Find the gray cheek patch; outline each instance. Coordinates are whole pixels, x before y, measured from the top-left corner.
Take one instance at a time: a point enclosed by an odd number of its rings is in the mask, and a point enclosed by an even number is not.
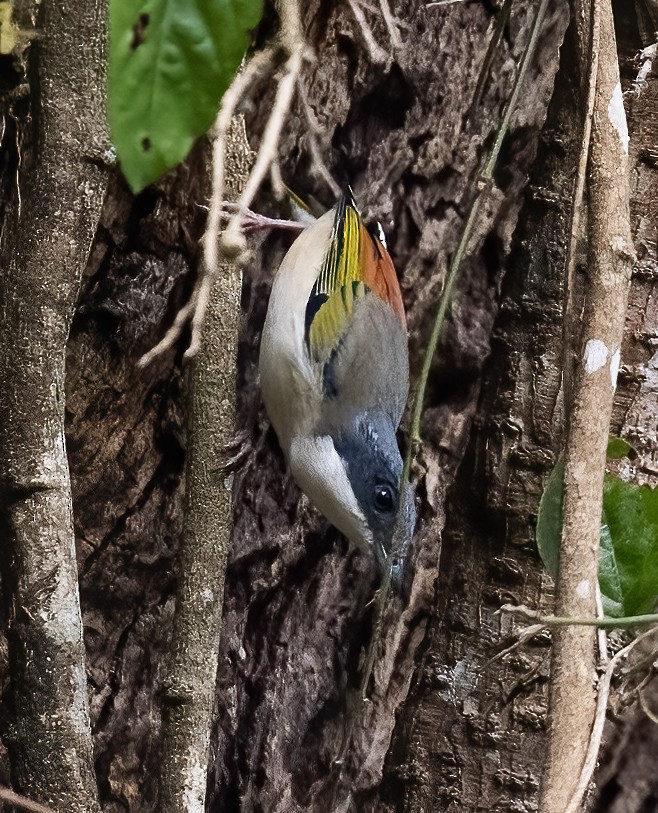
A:
[[[387,416],[366,414],[356,418],[347,429],[334,436],[336,450],[345,464],[347,475],[358,503],[363,512],[374,535],[376,544],[386,554],[390,553],[392,535],[398,506],[398,490],[402,467],[402,462],[393,426]],[[377,489],[381,486],[388,486],[394,497],[390,512],[379,510],[376,503]]]

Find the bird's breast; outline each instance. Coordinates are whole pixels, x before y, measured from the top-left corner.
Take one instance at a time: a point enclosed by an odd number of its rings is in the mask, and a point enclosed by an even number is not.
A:
[[[305,313],[310,293],[320,271],[333,224],[333,214],[328,212],[298,237],[287,253],[275,277],[262,335],[259,366],[263,396],[267,410],[284,452],[288,455],[293,435],[311,431],[317,421],[322,395],[318,372],[310,362],[305,341]]]

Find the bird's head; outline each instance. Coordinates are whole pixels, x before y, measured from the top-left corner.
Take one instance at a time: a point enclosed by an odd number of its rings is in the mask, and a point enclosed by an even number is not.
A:
[[[393,588],[400,592],[402,588],[405,563],[415,524],[415,511],[412,488],[408,482],[401,487],[402,462],[393,426],[389,418],[383,413],[361,413],[342,420],[337,415],[331,416],[313,441],[293,444],[290,461],[295,477],[305,492],[328,519],[357,546],[372,551],[382,574],[390,569]]]

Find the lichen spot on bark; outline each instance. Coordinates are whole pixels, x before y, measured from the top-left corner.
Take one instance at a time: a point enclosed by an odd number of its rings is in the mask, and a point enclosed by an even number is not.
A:
[[[593,373],[603,367],[606,362],[608,355],[608,349],[603,341],[596,339],[591,339],[586,342],[584,357],[585,369],[588,374]]]
[[[613,91],[611,99],[608,106],[608,114],[610,122],[617,132],[619,137],[623,154],[628,156],[629,140],[629,136],[621,86],[618,82]]]

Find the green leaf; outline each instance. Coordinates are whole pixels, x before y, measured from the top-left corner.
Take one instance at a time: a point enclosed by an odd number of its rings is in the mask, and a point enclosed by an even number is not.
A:
[[[599,570],[598,575],[604,615],[616,618],[624,617],[624,605],[622,584],[616,560],[609,527],[603,522],[601,528]]]
[[[603,505],[600,544],[599,581],[605,615],[614,618],[651,613],[658,603],[658,489],[626,482],[606,473],[604,482]],[[539,553],[548,572],[555,578],[558,572],[561,541],[564,464],[558,461],[550,475],[540,502],[536,532]]]
[[[195,139],[209,129],[217,113],[220,100],[238,67],[250,42],[250,31],[260,20],[263,0],[110,0],[109,22],[108,115],[111,135],[124,174],[134,192],[138,192],[185,158]]]
[[[564,465],[560,460],[555,466],[550,474],[540,501],[536,530],[536,537],[539,553],[546,569],[553,578],[557,578],[561,542],[563,513],[563,489]]]
[[[629,456],[629,453],[633,451],[633,447],[625,440],[619,437],[613,435],[609,436],[606,454],[606,457],[613,460],[622,459]]]
[[[600,575],[601,588],[611,615],[637,615],[651,612],[658,601],[658,491],[645,485],[640,486],[623,481],[611,475],[606,475],[604,483],[603,508],[603,521],[609,532],[609,548],[603,538],[602,570],[605,561],[605,570]]]

